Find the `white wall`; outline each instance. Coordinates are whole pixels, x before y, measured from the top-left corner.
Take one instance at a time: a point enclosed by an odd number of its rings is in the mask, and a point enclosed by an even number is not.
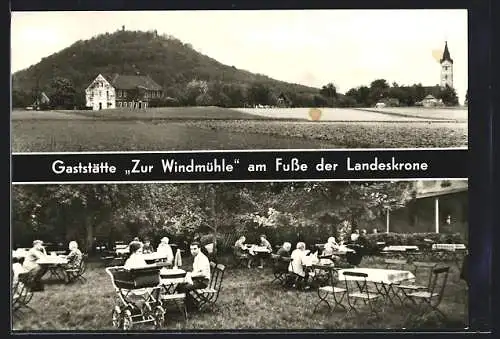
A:
[[[86,107],[92,107],[93,110],[98,110],[101,103],[101,109],[112,109],[116,107],[116,95],[115,90],[100,74],[86,90]]]

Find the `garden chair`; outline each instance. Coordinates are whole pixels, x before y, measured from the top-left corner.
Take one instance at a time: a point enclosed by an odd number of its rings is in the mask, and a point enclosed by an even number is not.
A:
[[[18,317],[25,311],[30,311],[35,312],[35,310],[28,305],[33,297],[33,292],[29,286],[31,286],[33,277],[29,272],[19,274],[17,281],[13,281],[12,292],[12,306],[13,316]]]
[[[245,253],[241,253],[236,247],[233,247],[233,252],[236,263],[236,266],[242,268],[246,268],[248,263],[249,257],[250,259],[249,254]]]
[[[291,259],[288,257],[282,257],[276,254],[271,254],[271,259],[272,257],[273,264],[272,268],[274,277],[273,281],[270,283],[274,283],[276,282],[280,284],[280,285],[284,285],[287,279],[288,273],[288,269],[289,263]]]
[[[318,302],[315,306],[313,312],[314,313],[317,311],[320,304],[324,303],[328,306],[329,312],[334,312],[338,306],[347,311],[346,307],[342,303],[347,291],[345,288],[336,287],[336,268],[332,267],[325,268],[324,266],[319,266],[313,265],[313,269],[322,270],[326,270],[328,274],[328,284],[324,286],[320,286],[318,289],[318,296],[320,300]],[[335,303],[333,309],[327,299],[332,294],[334,303]]]
[[[394,286],[402,291],[406,298],[406,294],[410,293],[413,291],[425,290],[428,289],[431,283],[433,269],[438,265],[436,263],[422,262],[413,262],[414,268],[414,275],[417,276],[417,272],[419,268],[425,268],[429,270],[427,281],[425,285],[417,284],[418,283],[400,284]]]
[[[79,266],[75,268],[69,268],[65,269],[66,279],[66,283],[69,284],[78,281],[85,283],[87,279],[83,276],[86,270],[86,264],[87,254],[83,254],[81,261]]]
[[[412,303],[418,315],[422,316],[428,313],[435,311],[444,319],[447,319],[443,312],[438,309],[444,294],[449,273],[450,267],[446,266],[447,267],[435,268],[433,270],[429,286],[425,289],[415,290],[408,292],[404,289],[401,289],[405,295]],[[420,299],[420,303],[416,302]]]
[[[388,269],[391,267],[395,267],[401,270],[403,270],[404,269],[406,264],[408,263],[407,260],[403,259],[395,259],[387,258],[389,259],[384,259],[384,264],[386,265],[386,269]]]
[[[349,309],[347,310],[346,317],[353,311],[359,316],[359,312],[356,304],[358,300],[362,300],[365,306],[368,304],[370,310],[370,314],[378,316],[377,310],[372,303],[376,300],[382,296],[379,293],[374,291],[369,290],[367,280],[368,274],[359,272],[344,271],[343,273],[345,284],[346,294],[346,298],[348,303]],[[353,279],[349,279],[351,276]]]
[[[221,289],[225,270],[225,266],[222,264],[216,264],[213,262],[210,263],[212,273],[211,278],[209,284],[210,285],[203,289],[198,289],[192,292],[193,297],[197,307],[200,311],[204,310],[208,308],[214,308],[215,304],[218,299],[219,295]]]

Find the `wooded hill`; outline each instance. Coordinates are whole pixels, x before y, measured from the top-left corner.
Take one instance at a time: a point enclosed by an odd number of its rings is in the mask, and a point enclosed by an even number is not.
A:
[[[264,85],[277,95],[282,92],[311,97],[312,95],[319,94],[319,89],[279,81],[260,74],[255,74],[245,70],[241,70],[234,66],[225,65],[209,57],[198,52],[190,45],[168,35],[159,35],[155,32],[127,31],[121,30],[114,33],[105,33],[88,40],[76,42],[70,46],[48,57],[44,58],[37,64],[13,74],[13,91],[17,93],[32,93],[37,89],[47,92],[50,96],[52,82],[54,78],[64,78],[70,80],[79,99],[83,100],[84,90],[99,73],[108,76],[115,73],[124,74],[141,74],[148,75],[164,88],[166,97],[178,98],[182,96],[188,83],[194,80],[206,81],[209,85],[213,83],[237,86],[242,90],[254,84]]]

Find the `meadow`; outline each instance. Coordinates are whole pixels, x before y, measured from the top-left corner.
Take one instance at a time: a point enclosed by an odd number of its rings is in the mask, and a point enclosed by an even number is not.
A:
[[[344,312],[339,310],[329,314],[324,307],[317,313],[312,312],[319,299],[316,291],[300,291],[270,285],[273,278],[270,268],[259,269],[233,268],[229,266],[226,270],[216,310],[190,313],[186,322],[175,307],[168,313],[163,331],[192,330],[259,329],[321,329],[326,330],[349,329],[435,329],[462,329],[466,326],[467,310],[467,294],[466,285],[459,277],[459,269],[452,263],[445,263],[452,268],[440,309],[448,317],[444,322],[434,314],[422,317],[412,316],[407,306],[384,306],[378,318],[363,313],[346,317]],[[86,273],[87,282],[68,285],[47,283],[45,291],[36,293],[30,304],[36,312],[26,313],[13,323],[13,329],[22,331],[81,330],[112,330],[111,313],[114,306],[115,294],[109,277],[100,263],[91,263]],[[384,267],[380,258],[364,258],[359,267]],[[427,281],[428,271],[418,270],[416,282],[423,284]],[[141,330],[151,330],[153,326],[145,324],[133,328]],[[183,268],[190,269],[189,260],[185,260]],[[406,269],[412,269],[410,264]]]
[[[227,149],[308,149],[325,148],[458,147],[467,146],[468,133],[467,122],[450,120],[394,116],[351,109],[328,109],[320,121],[308,121],[307,109],[279,109],[280,115],[276,109],[228,109],[212,107],[184,107],[174,108],[149,109],[144,111],[123,110],[83,111],[52,111],[46,112],[12,111],[12,152],[63,151],[153,151]],[[328,118],[333,114],[338,120]]]

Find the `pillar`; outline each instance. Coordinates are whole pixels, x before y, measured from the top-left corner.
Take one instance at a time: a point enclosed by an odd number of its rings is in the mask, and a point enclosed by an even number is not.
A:
[[[390,225],[390,210],[388,209],[386,209],[386,233],[389,233]]]
[[[438,233],[439,233],[439,199],[437,196],[435,199],[435,232]]]

